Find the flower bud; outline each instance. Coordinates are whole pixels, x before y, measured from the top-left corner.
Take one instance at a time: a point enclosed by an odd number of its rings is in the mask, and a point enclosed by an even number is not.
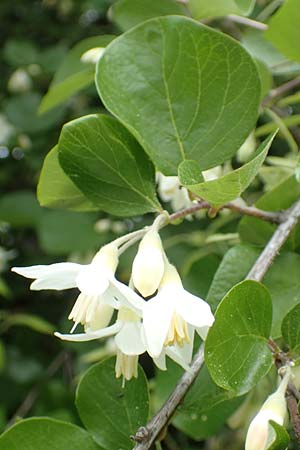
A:
[[[164,261],[164,254],[161,241],[158,232],[152,229],[146,233],[146,234],[140,243],[138,251],[133,262],[132,271],[132,276],[133,284],[144,297],[154,294],[160,283],[164,273],[165,264]]]
[[[101,47],[97,47],[90,49],[82,54],[81,58],[80,58],[82,62],[87,63],[92,63],[96,64],[103,54],[105,48]]]
[[[271,429],[269,423],[270,419],[280,425],[283,425],[287,410],[285,397],[286,379],[283,379],[277,391],[269,396],[258,413],[254,418],[251,423],[248,430],[246,439],[245,450],[265,450],[266,447],[272,436],[270,433]]]

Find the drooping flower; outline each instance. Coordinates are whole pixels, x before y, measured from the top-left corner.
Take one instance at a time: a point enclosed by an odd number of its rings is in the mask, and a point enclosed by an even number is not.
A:
[[[274,439],[274,431],[269,424],[270,419],[280,425],[283,425],[287,413],[287,409],[285,397],[285,391],[286,391],[290,376],[289,367],[277,390],[267,398],[257,415],[253,419],[248,429],[245,446],[245,450],[265,450],[271,443]]]
[[[163,278],[159,287],[157,295],[145,303],[143,310],[143,323],[147,348],[150,355],[154,358],[158,358],[161,354],[164,348],[170,346],[185,347],[190,353],[193,343],[193,334],[190,330],[196,330],[203,339],[205,339],[209,328],[214,323],[214,317],[208,304],[200,298],[188,292],[183,288],[181,280],[175,267],[167,262]]]
[[[133,262],[132,271],[132,280],[134,285],[141,294],[145,297],[147,297],[155,293],[160,283],[164,273],[165,264],[164,257],[164,252],[159,234],[158,233],[155,228],[151,228],[145,235],[139,244],[139,248]]]
[[[157,174],[158,189],[158,193],[161,199],[165,202],[171,202],[172,210],[176,211],[182,209],[190,207],[193,203],[189,196],[188,190],[180,185],[179,178],[176,176],[166,176],[159,172]]]
[[[27,267],[15,267],[11,270],[27,278],[36,279],[29,287],[33,290],[51,289],[58,290],[73,288],[77,287],[81,291],[68,318],[74,321],[73,331],[79,323],[89,327],[94,319],[98,316],[98,328],[100,323],[99,321],[101,316],[102,326],[106,326],[110,322],[114,307],[114,297],[111,292],[111,282],[114,278],[114,274],[118,263],[118,247],[112,243],[101,248],[95,256],[90,264],[84,265],[67,262],[48,265],[42,265]]]
[[[141,318],[133,309],[130,309],[120,303],[116,322],[112,325],[105,328],[101,328],[97,326],[97,320],[95,317],[90,327],[85,329],[85,333],[75,334],[67,334],[55,333],[56,336],[63,340],[78,342],[84,342],[99,339],[105,337],[114,336],[115,343],[117,348],[117,353],[116,366],[115,368],[117,377],[123,376],[126,380],[130,380],[133,377],[137,377],[137,372],[138,356],[146,351],[146,346],[143,338]]]

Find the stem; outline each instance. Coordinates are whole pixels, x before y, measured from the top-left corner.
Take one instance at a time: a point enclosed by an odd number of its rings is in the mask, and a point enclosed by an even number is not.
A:
[[[134,448],[134,450],[148,450],[156,439],[164,427],[166,426],[173,415],[177,407],[182,401],[196,378],[204,362],[204,346],[203,343],[195,356],[191,365],[190,371],[184,373],[174,390],[161,408],[145,427],[141,427],[133,438],[137,443]]]
[[[281,117],[278,116],[273,110],[266,108],[266,113],[275,124],[276,124],[287,143],[293,153],[298,153],[298,147],[297,143],[286,125]]]
[[[287,213],[287,217],[285,221],[280,224],[265,248],[261,254],[248,274],[246,279],[253,279],[251,280],[261,281],[272,263],[274,259],[278,254],[280,249],[286,240],[299,219],[300,217],[300,202],[296,202],[290,209]]]
[[[295,78],[281,85],[270,91],[269,95],[263,100],[262,105],[262,106],[266,106],[273,100],[277,97],[278,97],[290,90],[296,87],[300,86],[300,78]]]
[[[256,18],[256,20],[264,22],[262,21],[264,21],[268,19],[273,13],[283,2],[283,0],[274,0],[264,8],[259,14]]]
[[[262,30],[264,31],[268,29],[268,25],[248,18],[233,14],[231,14],[227,16],[227,17],[234,22],[237,23],[257,29]]]
[[[300,420],[298,410],[298,406],[297,401],[294,396],[290,393],[289,392],[286,398],[289,411],[295,435],[299,444],[300,444]]]
[[[141,427],[133,438],[137,443],[133,450],[149,450],[161,432],[167,425],[175,412],[177,407],[182,401],[195,380],[200,370],[204,363],[204,346],[203,343],[194,358],[189,372],[185,372],[172,393],[160,409],[145,427]],[[258,259],[249,273],[246,279],[253,279],[257,281],[261,281],[282,246],[300,217],[300,200],[285,212],[284,221],[280,224]],[[207,208],[208,204],[205,202],[200,202],[197,209],[188,208],[188,213],[184,215],[183,211],[173,214],[169,219],[175,220],[200,209]],[[300,436],[300,424],[299,426],[299,438]],[[274,344],[271,339],[270,344]]]

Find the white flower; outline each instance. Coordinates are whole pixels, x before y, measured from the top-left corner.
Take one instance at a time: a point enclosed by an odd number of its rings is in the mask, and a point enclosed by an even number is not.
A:
[[[119,308],[117,319],[115,323],[107,328],[97,329],[97,324],[95,320],[91,328],[86,328],[86,333],[74,334],[67,334],[55,333],[56,336],[63,340],[78,342],[83,342],[103,338],[103,337],[114,336],[115,343],[117,348],[116,371],[116,376],[118,377],[122,375],[126,380],[130,380],[133,377],[137,377],[137,372],[138,356],[146,351],[146,346],[143,338],[141,318],[135,311],[119,303]]]
[[[159,195],[161,199],[165,202],[171,202],[172,210],[176,211],[182,209],[184,209],[191,206],[193,203],[190,199],[188,192],[188,190],[180,185],[179,178],[176,176],[165,176],[159,172],[157,173],[158,191]]]
[[[143,322],[147,349],[150,355],[154,358],[158,358],[161,354],[164,347],[171,346],[183,347],[186,345],[186,350],[190,353],[193,343],[193,330],[195,329],[204,340],[209,328],[214,323],[214,317],[208,304],[202,299],[191,294],[184,289],[177,271],[174,266],[167,263],[164,275],[157,295],[145,303],[143,310]]]
[[[99,327],[100,316],[102,326],[106,326],[109,322],[113,313],[114,301],[111,282],[114,278],[114,274],[118,263],[118,248],[113,244],[108,244],[100,249],[90,264],[84,265],[66,262],[49,265],[42,265],[27,267],[15,267],[11,270],[27,278],[35,279],[30,288],[34,290],[50,289],[59,290],[77,287],[81,292],[77,299],[69,316],[69,319],[75,322],[73,329],[80,323],[88,327],[97,317]]]
[[[245,446],[245,450],[264,450],[269,447],[269,446],[274,439],[274,431],[269,424],[270,419],[280,425],[283,425],[287,413],[287,409],[285,397],[285,393],[290,376],[290,371],[288,369],[276,392],[269,396],[259,411],[250,424],[247,434]]]
[[[165,264],[164,259],[164,252],[159,234],[155,229],[151,228],[144,236],[140,243],[138,251],[134,259],[132,269],[132,280],[134,285],[141,294],[145,297],[152,295],[157,289],[160,283],[164,273]]]

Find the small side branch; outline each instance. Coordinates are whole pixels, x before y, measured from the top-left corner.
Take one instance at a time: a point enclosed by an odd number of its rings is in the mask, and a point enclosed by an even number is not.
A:
[[[261,281],[272,263],[274,259],[278,254],[280,249],[287,239],[293,228],[294,228],[300,217],[300,202],[296,202],[286,213],[286,220],[280,224],[265,248],[261,254],[248,274],[246,279],[253,279],[251,280]]]
[[[194,358],[189,371],[184,373],[174,390],[161,408],[146,426],[139,429],[133,438],[137,443],[134,448],[134,450],[149,450],[164,428],[169,422],[177,408],[184,398],[197,376],[204,362],[204,347],[202,344]]]

